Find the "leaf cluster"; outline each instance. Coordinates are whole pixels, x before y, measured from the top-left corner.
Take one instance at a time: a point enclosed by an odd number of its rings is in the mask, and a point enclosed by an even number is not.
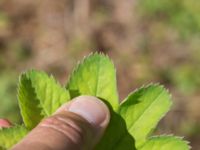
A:
[[[0,143],[1,149],[9,149],[20,140],[38,124],[42,119],[51,115],[63,104],[80,95],[91,95],[100,98],[110,108],[111,118],[109,125],[103,137],[94,149],[97,150],[137,150],[183,150],[188,150],[189,148],[188,143],[178,137],[164,135],[151,137],[150,135],[156,127],[159,121],[169,110],[172,103],[171,98],[168,92],[164,87],[157,84],[151,84],[140,88],[129,94],[122,103],[119,103],[117,88],[115,67],[108,57],[102,54],[95,53],[84,58],[75,68],[73,72],[72,72],[66,85],[63,87],[51,76],[49,76],[44,72],[32,70],[22,73],[20,77],[18,88],[18,100],[24,124],[15,126],[10,128],[4,128],[0,130]]]

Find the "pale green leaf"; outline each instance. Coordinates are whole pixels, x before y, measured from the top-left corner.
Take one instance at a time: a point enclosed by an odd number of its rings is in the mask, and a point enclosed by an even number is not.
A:
[[[64,88],[63,88],[56,82],[52,76],[50,77],[46,74],[43,72],[31,70],[21,75],[19,83],[18,96],[19,104],[22,116],[25,124],[27,128],[31,129],[37,125],[40,121],[43,118],[50,115],[55,112],[57,108],[61,106],[64,103],[70,100],[69,92]]]
[[[162,86],[156,85],[149,85],[138,90],[129,95],[121,105],[119,111],[119,112],[124,119],[125,119],[129,133],[135,138],[136,142],[136,147],[138,147],[145,142],[145,141],[147,137],[152,131],[156,126],[159,121],[166,113],[170,108],[171,104],[172,104],[170,95],[168,93]]]
[[[141,148],[138,149],[141,150],[188,150],[191,148],[188,146],[188,142],[181,140],[183,139],[179,137],[167,136],[160,136],[156,137],[153,137],[148,140]]]
[[[14,145],[20,141],[28,132],[28,130],[23,126],[13,126],[15,127],[5,128],[0,129],[0,147],[1,147],[0,149],[9,149]]]
[[[116,110],[117,110],[119,104],[118,100],[118,96],[116,84],[116,72],[113,63],[109,59],[108,57],[103,55],[104,54],[99,54],[95,53],[95,54],[90,55],[77,65],[70,77],[66,87],[70,91],[71,97],[75,97],[81,95],[92,95],[107,101],[111,104],[115,111]]]

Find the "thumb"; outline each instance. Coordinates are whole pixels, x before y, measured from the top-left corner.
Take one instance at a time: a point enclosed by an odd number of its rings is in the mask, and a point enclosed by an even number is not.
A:
[[[101,101],[95,97],[89,96],[81,96],[74,99],[70,102],[65,104],[58,109],[54,115],[45,119],[34,129],[19,143],[12,148],[12,150],[23,150],[27,149],[32,150],[80,150],[92,149],[98,141],[102,135],[109,122],[110,116],[109,111],[105,104]]]

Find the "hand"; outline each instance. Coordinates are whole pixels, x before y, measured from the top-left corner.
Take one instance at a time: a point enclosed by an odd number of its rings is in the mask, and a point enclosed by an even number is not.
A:
[[[56,111],[54,115],[45,119],[39,123],[37,127],[32,130],[24,139],[13,147],[12,150],[91,150],[101,137],[109,122],[110,118],[110,114],[108,109],[104,103],[95,97],[89,96],[80,96],[67,103],[62,106]],[[10,127],[10,123],[8,121],[0,119],[0,127]]]

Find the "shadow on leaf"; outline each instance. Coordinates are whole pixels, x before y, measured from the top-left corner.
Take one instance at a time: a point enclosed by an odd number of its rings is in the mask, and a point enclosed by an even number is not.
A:
[[[109,125],[104,134],[104,135],[101,140],[97,145],[95,148],[95,150],[123,150],[121,149],[130,150],[136,150],[135,145],[135,141],[134,139],[128,132],[125,121],[124,120],[120,115],[113,111],[112,107],[111,106],[107,101],[103,100],[107,105],[109,107],[111,115],[111,119]]]

